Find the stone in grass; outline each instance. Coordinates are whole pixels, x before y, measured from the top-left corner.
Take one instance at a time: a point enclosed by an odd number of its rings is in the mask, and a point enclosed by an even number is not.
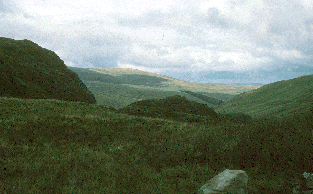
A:
[[[309,190],[313,190],[313,174],[306,172],[304,172],[303,174],[303,178],[304,177],[306,181],[306,185]]]
[[[247,188],[248,176],[246,172],[242,170],[231,170],[227,169],[215,176],[211,179],[204,185],[198,190],[197,194],[213,194],[222,193],[241,194],[246,194],[247,192]]]

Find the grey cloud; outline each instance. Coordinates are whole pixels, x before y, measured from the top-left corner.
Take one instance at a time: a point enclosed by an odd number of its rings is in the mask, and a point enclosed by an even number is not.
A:
[[[114,44],[114,42],[110,43],[111,42],[107,42],[107,40],[102,37],[98,37],[92,36],[94,37],[87,37],[89,38],[85,40],[92,46],[97,47],[105,45],[109,45]],[[109,40],[112,41],[114,40]]]
[[[213,7],[211,8],[209,8],[207,12],[208,16],[208,20],[209,24],[215,27],[223,28],[227,28],[231,25],[230,24],[226,18],[224,18],[222,14],[220,14],[219,10],[217,8]]]
[[[140,15],[136,17],[125,17],[115,16],[117,21],[118,21],[118,24],[122,26],[127,26],[132,28],[145,27],[152,26],[156,26],[158,27],[166,25],[167,18],[165,13],[163,13],[159,11],[153,11]]]
[[[269,83],[274,82],[278,80],[283,80],[295,78],[300,76],[313,74],[313,66],[306,65],[287,62],[282,65],[283,64],[277,64],[277,66],[270,71],[266,71],[264,70],[259,73],[265,78],[267,78]]]
[[[238,0],[234,1],[230,1],[229,4],[233,7],[240,5],[243,5],[249,1],[250,0]]]
[[[201,83],[220,84],[249,84],[259,86],[268,83],[268,77],[264,77],[261,73],[257,72],[244,72],[238,73],[240,72],[220,71],[204,71],[200,72],[194,72],[178,73],[180,72],[173,73],[169,73],[163,72],[166,74],[165,75],[173,77],[174,76],[182,80],[197,82]]]
[[[286,34],[287,33],[285,32],[290,30],[290,27],[292,27],[292,24],[284,23],[280,23],[282,22],[278,21],[274,23],[272,23],[270,24],[269,31],[272,34],[281,35],[281,36]]]
[[[1,36],[17,39],[28,39],[48,49],[59,52],[61,59],[82,67],[90,66],[101,67],[117,67],[118,62],[148,69],[159,68],[162,74],[186,80],[202,82],[216,80],[221,80],[226,77],[242,83],[251,80],[256,83],[267,83],[288,77],[292,77],[312,72],[313,56],[313,15],[305,12],[305,8],[300,6],[292,6],[291,1],[285,3],[281,2],[268,4],[265,11],[271,15],[267,17],[261,10],[256,17],[265,17],[260,19],[267,27],[264,34],[259,32],[257,20],[247,24],[225,16],[216,8],[209,8],[205,13],[193,10],[199,7],[191,7],[164,12],[156,10],[140,15],[129,16],[111,15],[106,16],[114,26],[97,27],[103,21],[96,16],[89,22],[89,18],[73,21],[69,27],[60,28],[60,32],[45,31],[44,26],[40,24],[41,19],[36,16],[28,17],[24,12],[24,17],[29,20],[22,20],[2,17],[0,22]],[[263,63],[253,72],[244,71],[238,72],[216,72],[212,71],[220,66],[230,68],[235,66],[232,60],[220,63],[219,58],[225,51],[231,56],[235,52],[249,53],[253,58],[269,58],[270,60]],[[136,35],[136,33],[154,32],[155,29],[157,37],[163,30],[172,33],[172,37],[166,40],[166,34],[163,42],[159,44]],[[15,4],[0,0],[0,16],[8,14],[17,14],[23,15]],[[277,48],[281,50],[298,50],[304,57],[285,60],[279,58],[274,54]],[[205,51],[213,55],[210,63],[204,61],[202,57],[195,57],[189,54],[194,47],[196,55]],[[209,70],[201,73],[190,65],[203,62]],[[231,1],[231,6],[243,6],[247,0]],[[139,51],[132,50],[132,45],[138,45]],[[68,33],[73,26],[75,37]],[[91,26],[97,26],[94,31],[88,30]],[[171,55],[171,52],[176,50],[181,51]],[[256,13],[251,10],[252,16]],[[36,24],[36,28],[32,25]]]
[[[8,3],[6,3],[2,0],[0,2],[0,13],[6,13],[14,11],[6,4]]]
[[[313,32],[313,17],[311,18],[306,19],[304,25],[305,25],[305,29],[309,32],[311,32],[309,33]]]
[[[313,65],[309,66],[310,65],[306,65],[298,64],[299,65],[294,65],[288,70],[302,74],[306,74],[308,75],[313,74]]]
[[[92,56],[84,58],[84,59],[85,60],[77,62],[79,63],[83,65],[84,65],[84,63],[88,64],[92,64],[96,65],[96,67],[100,68],[117,67],[117,61],[119,57],[116,55],[105,55],[103,56]]]
[[[310,56],[308,57],[312,59],[313,62],[313,55],[312,57],[313,49],[313,38],[309,38],[311,39],[307,39],[307,40],[302,42],[301,44],[297,45],[300,50],[301,48],[301,50],[306,56]]]
[[[289,2],[281,1],[273,1],[270,5],[271,5],[267,11],[271,20],[267,21],[265,19],[265,24],[269,26],[268,32],[269,34],[264,37],[258,37],[253,34],[257,34],[258,29],[252,28],[247,27],[250,32],[246,31],[251,36],[253,40],[260,42],[261,44],[271,46],[277,44],[285,48],[291,49],[297,47],[297,44],[302,44],[300,43],[309,37],[313,38],[312,37],[312,30],[313,30],[311,26],[312,22],[312,15],[307,12],[306,8],[301,5],[300,2],[294,1],[287,1]]]
[[[188,81],[192,81],[196,82],[216,84],[246,84],[260,86],[282,80],[290,79],[302,76],[307,75],[313,74],[313,66],[296,65],[296,64],[289,63],[284,66],[280,64],[276,67],[266,70],[259,70],[239,72],[233,71],[213,71],[191,72],[163,72],[163,74],[169,76]]]
[[[34,42],[38,42],[38,38],[42,36],[33,28],[33,27],[19,21],[19,18],[14,18],[17,17],[13,14],[11,15],[7,15],[3,17],[0,23],[0,27],[1,31],[0,32],[0,36],[11,38],[19,40],[24,39],[32,40]],[[45,38],[49,39],[48,37]],[[44,38],[44,37],[45,36],[41,37]]]
[[[127,47],[130,43],[128,41],[130,40],[126,37],[124,37],[117,35],[115,35],[109,32],[106,32],[106,33],[99,35],[95,35],[86,37],[82,40],[80,41],[85,41],[92,47],[97,50],[97,49],[110,51],[115,53],[117,52],[121,52],[123,48]]]
[[[19,8],[17,2],[16,4],[15,0],[0,0],[0,14],[3,13],[1,14],[16,13],[22,13],[21,9]]]
[[[117,39],[108,40],[102,37],[93,37],[92,39],[82,40],[75,40],[79,43],[73,43],[69,42],[69,47],[67,51],[67,55],[63,57],[65,61],[72,61],[77,65],[82,67],[86,64],[94,65],[95,67],[104,68],[113,67],[117,67],[117,63],[122,56],[125,51],[125,48],[123,48],[123,43],[119,43]]]
[[[170,45],[175,48],[179,48],[187,46],[195,46],[203,48],[207,47],[207,43],[204,39],[208,36],[206,31],[212,27],[217,28],[226,28],[230,26],[230,22],[229,22],[219,13],[217,9],[211,8],[213,13],[204,15],[194,12],[184,10],[174,11],[170,13],[167,13],[159,11],[154,11],[135,17],[122,17],[116,16],[117,21],[120,26],[126,26],[132,29],[145,28],[154,27],[162,29],[170,29],[174,31],[179,35],[175,37],[176,41],[174,45]]]

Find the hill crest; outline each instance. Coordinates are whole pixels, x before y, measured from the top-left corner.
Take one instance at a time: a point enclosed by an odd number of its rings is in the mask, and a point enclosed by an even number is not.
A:
[[[246,92],[234,97],[231,101],[225,103],[216,109],[217,112],[225,114],[234,113],[241,113],[257,117],[269,117],[273,116],[279,118],[294,114],[302,114],[310,109],[313,105],[312,98],[313,100],[313,75],[307,75],[296,78],[288,80],[279,81],[274,83],[268,84],[257,89],[252,91]]]
[[[68,69],[62,60],[52,51],[43,48],[29,40],[16,40],[0,37],[0,96],[23,98],[46,99],[56,99],[70,101],[78,101],[92,103],[96,103],[94,96],[88,91],[86,87],[74,72]]]
[[[230,85],[222,84],[214,84],[198,83],[190,81],[185,81],[177,79],[167,76],[155,73],[148,72],[140,70],[128,68],[88,68],[89,70],[94,71],[99,73],[108,74],[113,76],[130,75],[143,75],[157,77],[164,79],[167,85],[172,85],[178,87],[185,88],[186,90],[191,89],[195,90],[199,92],[203,92],[205,90],[209,91],[224,90],[224,92],[228,89],[227,93],[235,95],[241,93],[242,89],[246,91],[256,89],[260,87],[261,86],[243,85],[234,85],[228,84]]]

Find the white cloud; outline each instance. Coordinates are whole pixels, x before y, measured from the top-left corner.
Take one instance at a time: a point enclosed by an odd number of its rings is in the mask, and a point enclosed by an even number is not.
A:
[[[234,64],[230,67],[225,67],[234,70],[249,70],[253,68],[252,64],[253,65],[258,64],[260,61],[261,63],[260,59],[254,57],[249,53],[231,52],[226,52],[219,54],[222,56],[219,58],[219,62],[223,63],[224,62],[229,62],[230,64]]]
[[[284,60],[293,59],[299,59],[303,58],[302,54],[299,51],[295,50],[277,50],[275,51],[274,51],[276,55],[280,58]]]
[[[299,0],[300,2],[304,7],[304,8],[309,9],[313,9],[313,1],[309,0]]]
[[[139,70],[144,71],[155,73],[159,73],[162,72],[163,69],[161,68],[152,68],[141,66],[137,66],[132,64],[122,63],[118,63],[117,67],[120,68],[126,68],[135,69]]]

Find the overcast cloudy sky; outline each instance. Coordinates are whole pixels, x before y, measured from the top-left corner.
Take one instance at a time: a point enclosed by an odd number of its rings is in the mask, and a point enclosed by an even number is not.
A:
[[[0,36],[19,40],[28,39],[47,49],[55,51],[68,66],[91,68],[113,67],[132,68],[171,76],[180,79],[206,83],[263,84],[310,74],[313,74],[313,0],[307,0],[153,0],[78,0],[74,1],[62,0],[0,0]]]

